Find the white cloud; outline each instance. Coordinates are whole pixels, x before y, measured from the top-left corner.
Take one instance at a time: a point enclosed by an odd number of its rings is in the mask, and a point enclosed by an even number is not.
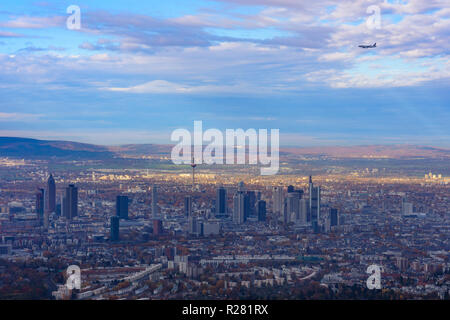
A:
[[[41,114],[18,113],[6,113],[0,112],[0,122],[18,121],[23,122],[31,122],[39,119],[43,117],[43,115]]]

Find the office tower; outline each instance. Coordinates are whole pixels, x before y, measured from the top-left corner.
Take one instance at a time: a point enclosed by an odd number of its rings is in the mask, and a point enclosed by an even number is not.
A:
[[[65,196],[61,196],[61,210],[62,208],[61,216],[68,218],[68,214],[67,210],[68,212],[67,200]]]
[[[48,204],[47,197],[48,193],[46,188],[42,190],[44,190],[44,213],[48,211]]]
[[[330,225],[333,226],[338,226],[339,224],[338,210],[334,208],[330,208],[330,212],[329,210],[330,216]]]
[[[292,192],[287,194],[286,202],[287,216],[287,222],[295,222],[299,220],[300,210],[300,201],[299,194],[294,192]]]
[[[314,187],[314,185],[312,181],[312,177],[310,175],[309,180],[309,213],[308,217],[310,222],[317,221],[317,223],[320,219],[320,187]]]
[[[51,212],[47,211],[45,213],[44,211],[43,224],[44,228],[47,229],[49,228],[49,217],[50,213]]]
[[[227,213],[227,192],[225,188],[221,187],[217,189],[216,194],[216,204],[215,206],[216,210],[215,212],[216,216],[225,216]]]
[[[156,235],[161,235],[163,232],[162,220],[158,219],[154,219],[153,222],[153,234]]]
[[[57,216],[61,216],[62,210],[62,205],[63,204],[59,203],[57,205],[56,203],[56,208],[55,212]]]
[[[318,221],[314,220],[313,219],[312,224],[313,232],[316,233],[320,233],[320,227],[318,223]]]
[[[185,196],[184,201],[184,214],[186,217],[190,217],[192,214],[192,197],[190,196]]]
[[[52,175],[50,173],[50,175],[47,182],[46,194],[47,210],[49,212],[55,212],[56,208],[56,190],[55,181]]]
[[[39,190],[36,194],[36,202],[35,202],[37,218],[40,220],[43,218],[44,212],[44,200],[45,190],[43,189],[39,189]]]
[[[71,220],[72,219],[78,215],[78,188],[76,187],[72,184],[70,184],[66,189],[66,195],[63,202],[64,202],[63,206],[64,210],[64,215],[67,219]]]
[[[281,214],[283,211],[284,205],[283,192],[283,188],[281,187],[274,187],[273,190],[272,194],[273,210],[274,213]]]
[[[116,197],[116,216],[117,216],[121,219],[128,219],[128,196],[120,196],[120,195]]]
[[[196,217],[192,216],[190,216],[188,220],[189,232],[190,234],[194,234],[197,235],[198,233],[198,222]]]
[[[244,195],[244,223],[249,218],[252,212],[252,209],[250,201],[250,197],[248,193],[246,192],[242,192]]]
[[[119,224],[120,218],[117,216],[111,216],[110,221],[110,241],[119,241]]]
[[[260,221],[261,222],[266,221],[266,201],[262,200],[259,200],[257,203],[257,211],[258,221]]]
[[[289,217],[287,205],[287,198],[283,200],[283,205],[282,214],[281,212],[279,220],[281,220],[283,224],[287,224],[289,221]]]
[[[308,215],[309,205],[307,200],[303,198],[301,200],[300,198],[300,203],[299,207],[300,215],[299,223],[303,225],[307,223],[308,221]]]
[[[152,190],[152,215],[153,219],[156,219],[158,216],[157,193],[157,189],[156,185],[153,185]]]
[[[241,224],[244,222],[245,216],[245,194],[242,192],[237,191],[233,198],[234,209],[233,212],[233,223],[237,224]]]
[[[246,210],[246,219],[251,216],[255,216],[256,210],[256,195],[255,191],[247,191],[246,194],[247,201]]]

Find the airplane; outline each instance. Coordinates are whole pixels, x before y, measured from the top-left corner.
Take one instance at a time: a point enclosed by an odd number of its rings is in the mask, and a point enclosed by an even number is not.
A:
[[[369,48],[375,48],[376,47],[376,43],[372,44],[374,45],[359,45],[358,47],[366,49]]]

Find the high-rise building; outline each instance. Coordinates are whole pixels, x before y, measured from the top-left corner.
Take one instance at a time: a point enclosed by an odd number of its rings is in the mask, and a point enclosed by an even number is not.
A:
[[[162,220],[158,219],[154,219],[153,222],[153,234],[156,235],[161,235],[163,232]]]
[[[45,190],[43,189],[39,189],[39,190],[36,194],[36,200],[35,204],[37,217],[39,220],[42,220],[44,213],[44,202]]]
[[[55,181],[51,173],[50,175],[47,182],[46,195],[46,206],[47,212],[51,212],[49,213],[55,212],[56,208],[56,190]]]
[[[66,189],[66,194],[63,202],[64,215],[67,219],[71,220],[72,219],[78,215],[78,188],[74,186],[76,185],[70,184]]]
[[[300,203],[299,207],[300,211],[300,218],[299,223],[303,225],[307,224],[308,220],[308,216],[309,206],[307,199],[303,198],[301,200],[300,198]]]
[[[277,214],[279,214],[283,213],[284,203],[283,188],[281,187],[274,187],[273,190],[272,196],[273,208],[273,212]]]
[[[49,218],[50,213],[51,212],[48,211],[44,212],[43,223],[44,228],[47,229],[49,228],[50,219]]]
[[[266,201],[263,200],[259,200],[257,203],[257,209],[258,221],[262,221],[260,222],[266,221]]]
[[[67,200],[65,194],[61,196],[61,210],[62,208],[61,216],[66,217],[67,219],[68,215],[67,210],[68,212]]]
[[[117,216],[111,216],[110,221],[110,241],[119,241],[119,228],[120,218]]]
[[[121,219],[128,219],[128,196],[124,196],[118,195],[116,198],[116,216],[117,216]]]
[[[184,214],[186,217],[190,217],[192,214],[192,197],[190,196],[185,196],[184,201]]]
[[[246,194],[247,201],[246,208],[246,219],[251,216],[255,216],[256,210],[256,195],[255,191],[247,191]]]
[[[330,226],[338,226],[339,224],[338,209],[332,208],[331,207],[329,212],[330,216]]]
[[[188,220],[189,232],[190,234],[194,235],[198,235],[199,233],[199,224],[197,218],[193,216],[190,216]]]
[[[158,207],[157,200],[158,202],[157,195],[157,189],[156,185],[153,185],[152,190],[152,215],[153,219],[156,219],[158,216]]]
[[[225,188],[221,187],[216,190],[216,201],[215,208],[216,208],[215,212],[216,216],[223,216],[227,215],[227,191]]]
[[[238,224],[242,224],[245,220],[245,194],[242,192],[237,191],[239,192],[236,192],[233,198],[233,202],[234,206],[233,211],[233,223]]]
[[[62,210],[62,205],[61,203],[57,203],[56,206],[56,208],[55,212],[57,216],[61,216]]]
[[[300,194],[295,192],[291,192],[287,194],[286,202],[287,210],[287,216],[288,222],[297,222],[300,218]]]
[[[316,221],[319,222],[320,218],[320,187],[314,187],[314,185],[312,181],[312,177],[310,175],[309,180],[309,221],[314,222],[312,221]]]

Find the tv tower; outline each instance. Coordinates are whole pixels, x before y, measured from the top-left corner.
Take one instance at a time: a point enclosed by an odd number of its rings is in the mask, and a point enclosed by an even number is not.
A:
[[[192,188],[194,191],[195,187],[195,169],[197,165],[195,164],[194,157],[192,157],[191,168],[192,166]]]

